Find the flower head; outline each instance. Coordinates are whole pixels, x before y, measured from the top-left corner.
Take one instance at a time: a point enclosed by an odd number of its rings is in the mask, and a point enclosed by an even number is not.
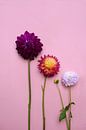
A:
[[[51,77],[58,73],[59,71],[60,65],[57,58],[53,56],[47,55],[48,56],[44,55],[44,57],[40,57],[42,58],[38,61],[39,63],[38,67],[41,73],[44,73],[42,74],[46,77]]]
[[[62,77],[61,81],[64,86],[68,87],[76,85],[77,81],[78,83],[78,78],[79,78],[77,74],[77,73],[70,71],[66,72],[65,72]]]
[[[16,46],[16,48],[19,54],[25,59],[30,60],[34,60],[34,58],[38,56],[38,54],[42,51],[42,47],[43,45],[40,41],[40,40],[37,36],[36,37],[34,33],[30,33],[27,31],[25,31],[25,33],[20,35],[19,37],[18,35],[16,42],[15,40]]]

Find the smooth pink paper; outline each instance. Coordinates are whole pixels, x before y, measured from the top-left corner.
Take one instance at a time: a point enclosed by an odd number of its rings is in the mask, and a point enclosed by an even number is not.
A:
[[[60,78],[62,73],[66,71],[72,70],[77,72],[80,77],[79,82],[76,87],[72,88],[72,100],[77,104],[72,107],[73,114],[72,125],[72,130],[86,130],[86,71],[86,0],[14,0],[0,0],[0,130],[27,130],[27,115],[28,93],[28,85],[27,62],[25,61],[17,54],[15,42],[17,36],[27,30],[33,32],[40,37],[44,47],[43,51],[39,57],[32,62],[31,70],[32,86],[32,102],[31,125],[31,130],[42,130],[42,122],[41,99],[41,86],[43,83],[43,76],[39,72],[37,68],[37,61],[41,55],[46,54],[56,55],[60,62],[61,66],[59,75],[55,77],[50,79],[47,81],[46,96],[46,130],[66,130],[65,122],[59,123],[58,119],[59,111],[61,107],[59,96],[56,87],[53,83],[53,79]],[[69,103],[68,102],[68,91],[64,87],[60,86],[64,99],[65,104]]]

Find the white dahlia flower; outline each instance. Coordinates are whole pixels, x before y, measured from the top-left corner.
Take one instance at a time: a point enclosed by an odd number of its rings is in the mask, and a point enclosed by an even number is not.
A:
[[[76,85],[77,81],[78,83],[78,78],[79,78],[77,73],[76,72],[68,71],[69,72],[65,72],[62,76],[62,77],[61,81],[64,86],[68,87]]]

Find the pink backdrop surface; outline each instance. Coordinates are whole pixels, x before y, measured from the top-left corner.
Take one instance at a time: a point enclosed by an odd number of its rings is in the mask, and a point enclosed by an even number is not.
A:
[[[58,57],[61,65],[60,72],[58,76],[52,78],[47,81],[46,96],[46,130],[66,130],[65,122],[59,123],[58,118],[59,111],[61,107],[59,96],[56,87],[53,83],[54,78],[60,78],[62,73],[65,71],[72,70],[77,72],[80,77],[79,82],[76,87],[72,88],[72,99],[76,104],[72,109],[73,113],[72,126],[72,130],[86,130],[86,71],[86,14],[86,0],[14,0],[16,1],[10,0],[0,0],[0,130],[27,130],[27,114],[28,92],[28,85],[27,62],[20,57],[17,53],[15,49],[15,43],[16,37],[22,33],[27,30],[33,32],[40,37],[43,44],[44,44],[43,51],[40,55],[47,54],[52,54]],[[32,89],[32,101],[31,124],[31,130],[42,130],[42,121],[41,100],[41,84],[43,84],[43,78],[39,72],[37,68],[37,61],[40,56],[32,62],[31,69]],[[69,103],[68,102],[68,91],[64,87],[60,86],[64,99],[65,104]]]

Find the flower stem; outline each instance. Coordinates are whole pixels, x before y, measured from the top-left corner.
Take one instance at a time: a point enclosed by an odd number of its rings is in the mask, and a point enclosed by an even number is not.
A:
[[[70,130],[71,130],[71,115],[72,117],[71,112],[71,105],[70,106],[69,113],[69,126]],[[70,103],[71,104],[71,87],[69,87],[69,105]]]
[[[30,61],[28,61],[28,78],[29,90],[29,96],[28,109],[28,130],[30,130],[30,124],[31,112],[31,80],[30,67]]]
[[[46,82],[46,76],[44,80],[44,85],[42,89],[42,111],[43,123],[43,130],[45,130],[45,94]]]
[[[62,109],[64,109],[64,105],[63,100],[61,93],[60,88],[57,86],[60,98],[62,107]],[[68,122],[67,115],[66,116],[65,120],[66,122],[67,130],[70,130]]]

